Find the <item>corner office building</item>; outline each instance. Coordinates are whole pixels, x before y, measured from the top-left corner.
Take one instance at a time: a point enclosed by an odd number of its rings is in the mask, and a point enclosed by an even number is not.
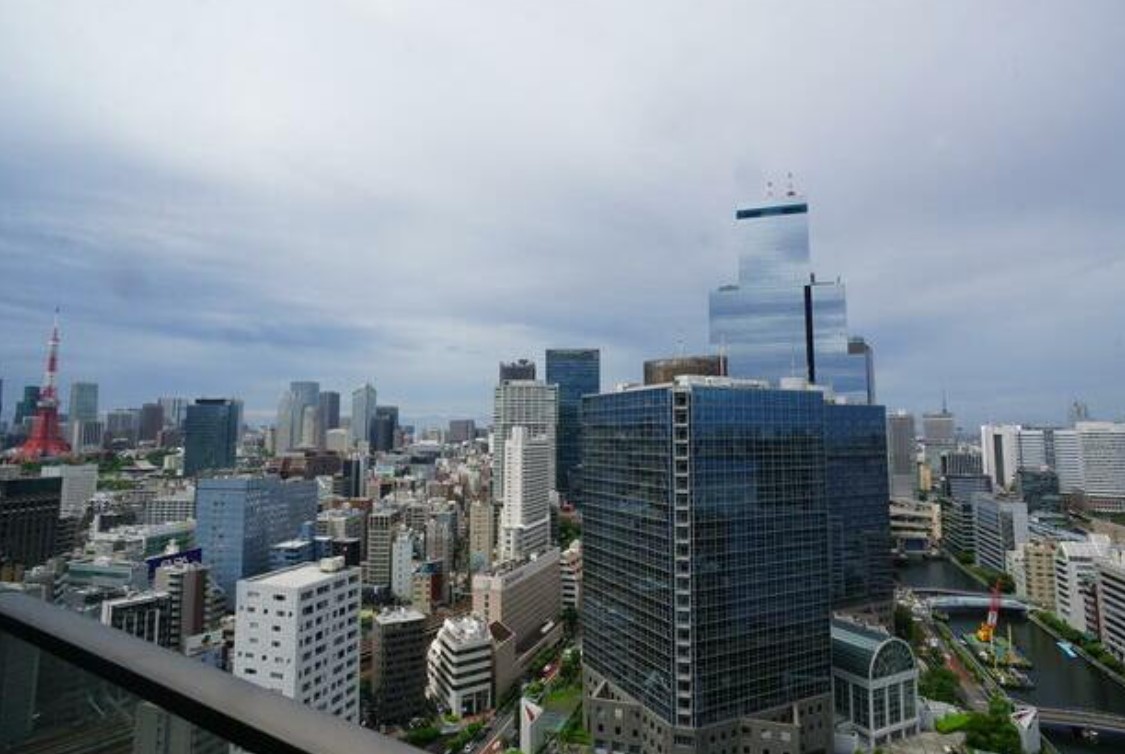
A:
[[[806,754],[831,750],[833,721],[830,618],[833,596],[829,490],[850,482],[832,479],[831,458],[841,453],[850,433],[881,435],[884,421],[879,407],[859,407],[879,414],[861,417],[849,430],[832,435],[834,423],[855,418],[814,390],[773,390],[763,383],[716,377],[679,377],[671,384],[628,388],[583,399],[583,546],[584,711],[595,749],[663,754]],[[878,482],[882,496],[862,503],[886,509],[885,481]],[[870,451],[881,458],[886,438],[877,437]],[[875,461],[870,473],[885,480],[885,466]],[[882,571],[858,579],[881,585]],[[863,570],[863,557],[849,566]]]

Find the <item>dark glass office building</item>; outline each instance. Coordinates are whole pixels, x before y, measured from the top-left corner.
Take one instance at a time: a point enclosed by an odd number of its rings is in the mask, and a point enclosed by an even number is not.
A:
[[[28,569],[42,563],[55,554],[56,536],[60,516],[62,477],[21,477],[0,480],[0,569],[15,569],[7,578],[11,580],[19,580],[20,569]]]
[[[600,351],[596,349],[548,349],[546,353],[546,383],[558,385],[558,419],[556,441],[556,489],[566,497],[573,497],[578,480],[577,470],[581,459],[581,396],[600,392]]]
[[[671,385],[632,388],[583,398],[583,600],[585,715],[596,747],[648,753],[732,751],[760,754],[784,732],[794,752],[827,752],[831,747],[830,560],[827,443],[828,408],[820,392],[772,390],[722,378],[680,377]]]
[[[499,380],[501,383],[506,381],[529,380],[536,380],[536,366],[534,362],[526,359],[520,359],[512,362],[501,362],[499,366]]]
[[[857,613],[889,625],[893,609],[893,582],[888,499],[887,446],[885,409],[881,406],[826,404],[825,409],[826,458],[832,561],[832,604],[834,609]]]
[[[199,399],[186,408],[184,428],[184,476],[193,476],[204,470],[232,469],[236,464],[236,448],[238,436],[238,407],[230,399]]]
[[[376,406],[374,418],[372,420],[370,442],[373,450],[381,452],[391,452],[395,446],[395,436],[399,426],[399,410],[397,406]]]

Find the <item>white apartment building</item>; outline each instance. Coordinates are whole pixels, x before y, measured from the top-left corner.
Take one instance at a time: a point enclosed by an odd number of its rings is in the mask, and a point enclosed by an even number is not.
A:
[[[97,489],[98,469],[97,464],[42,466],[41,477],[62,477],[60,515],[80,517],[84,514]]]
[[[492,480],[494,501],[501,504],[503,500],[506,455],[504,449],[513,428],[517,426],[525,427],[531,436],[545,435],[552,449],[549,462],[548,478],[553,489],[555,474],[555,455],[558,409],[558,386],[532,380],[514,380],[503,382],[495,388],[494,403],[492,447],[496,450],[493,454],[493,469]]]
[[[1081,589],[1082,580],[1093,577],[1095,573],[1095,559],[1107,557],[1110,550],[1110,540],[1107,535],[1091,534],[1086,542],[1059,542],[1055,552],[1055,612],[1072,627],[1080,631],[1095,631],[1098,627],[1086,625],[1085,605]]]
[[[519,560],[546,548],[550,542],[550,495],[553,484],[552,469],[555,448],[546,435],[533,435],[525,426],[514,426],[503,447],[505,472],[502,495],[500,550],[500,560]]]
[[[234,675],[312,707],[355,723],[359,723],[360,574],[357,568],[345,568],[343,557],[333,557],[314,563],[307,563],[238,581],[234,663]]]
[[[486,621],[476,616],[446,619],[430,647],[428,654],[428,678],[427,695],[441,707],[458,716],[478,714],[492,707],[492,638]]]
[[[579,608],[581,599],[582,568],[582,552],[580,539],[575,539],[570,544],[560,555],[560,570],[562,593],[562,603],[563,607]]]
[[[1011,488],[1014,482],[1019,463],[1018,435],[1022,428],[1018,425],[985,425],[981,428],[982,472],[992,478],[994,488]]]
[[[1118,660],[1125,661],[1125,551],[1115,550],[1105,558],[1096,561],[1100,602],[1100,618],[1099,635],[1103,644]]]
[[[401,526],[394,538],[391,550],[391,590],[395,597],[402,600],[411,600],[413,592],[413,574],[415,566],[414,558],[415,544],[415,534],[405,526]]]

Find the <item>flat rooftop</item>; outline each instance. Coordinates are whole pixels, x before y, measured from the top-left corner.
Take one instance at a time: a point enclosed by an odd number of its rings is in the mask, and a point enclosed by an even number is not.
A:
[[[322,567],[321,563],[311,562],[289,567],[246,579],[245,581],[261,585],[298,589],[316,584],[329,578],[343,574],[350,569],[342,566],[336,570],[328,570]]]

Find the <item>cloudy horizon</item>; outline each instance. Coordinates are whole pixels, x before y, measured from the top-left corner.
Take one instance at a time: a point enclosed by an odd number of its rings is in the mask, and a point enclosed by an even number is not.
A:
[[[847,284],[850,330],[874,345],[879,402],[917,412],[939,409],[943,389],[962,427],[986,421],[1062,422],[1069,402],[1082,398],[1099,419],[1124,417],[1125,227],[1125,106],[1118,90],[1125,75],[1125,6],[1114,2],[787,3],[463,4],[342,0],[324,4],[254,4],[0,2],[0,309],[6,332],[0,352],[6,419],[25,384],[39,384],[53,309],[62,307],[62,385],[88,378],[101,384],[101,411],[171,396],[240,396],[253,420],[269,420],[290,380],[312,379],[340,393],[347,414],[352,389],[368,380],[407,418],[488,417],[498,361],[529,357],[541,364],[546,347],[596,347],[602,350],[603,386],[639,378],[644,358],[708,351],[707,294],[736,276],[739,245],[733,210],[763,200],[766,183],[792,172],[809,199],[813,269]]]

